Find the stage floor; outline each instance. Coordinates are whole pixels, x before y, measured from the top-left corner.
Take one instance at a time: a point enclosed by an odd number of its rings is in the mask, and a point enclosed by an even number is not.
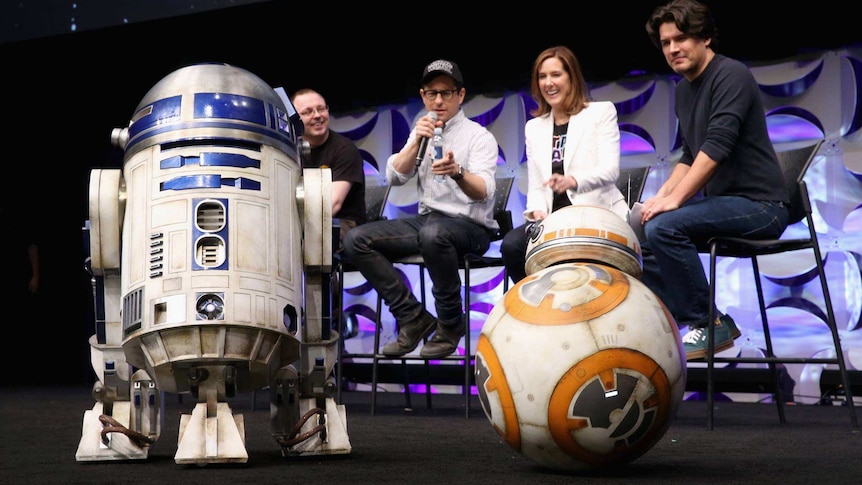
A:
[[[0,387],[0,484],[62,483],[67,484],[223,484],[288,482],[296,484],[326,483],[437,484],[445,482],[509,484],[560,483],[575,474],[579,483],[778,483],[858,483],[862,475],[862,434],[851,431],[848,408],[838,405],[795,405],[787,407],[787,423],[780,425],[775,404],[717,402],[714,431],[706,430],[705,401],[683,401],[669,429],[654,447],[632,463],[601,473],[564,473],[541,467],[513,450],[496,432],[473,397],[470,418],[465,417],[462,395],[435,395],[429,410],[423,397],[415,396],[413,410],[404,409],[404,397],[394,393],[379,393],[377,413],[371,416],[369,392],[343,392],[352,451],[350,455],[291,458],[281,456],[281,449],[270,434],[266,391],[258,393],[256,407],[252,410],[252,392],[231,399],[232,412],[244,415],[249,462],[241,465],[177,465],[174,460],[180,415],[191,411],[194,403],[190,396],[165,395],[165,423],[160,439],[152,446],[148,460],[128,462],[76,462],[75,455],[80,438],[83,414],[94,406],[89,387]]]

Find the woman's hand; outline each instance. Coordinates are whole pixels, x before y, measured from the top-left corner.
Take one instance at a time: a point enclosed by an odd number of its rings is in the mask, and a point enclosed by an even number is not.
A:
[[[565,193],[569,188],[573,190],[577,188],[577,180],[572,176],[566,176],[558,174],[553,174],[544,185],[550,188],[555,193]]]

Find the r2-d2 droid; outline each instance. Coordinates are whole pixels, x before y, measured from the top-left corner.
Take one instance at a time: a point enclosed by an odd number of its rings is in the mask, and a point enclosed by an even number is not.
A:
[[[181,68],[162,79],[144,96],[127,128],[113,130],[112,141],[124,150],[123,170],[92,170],[90,179],[89,202],[90,263],[97,309],[96,334],[90,338],[92,364],[98,378],[93,390],[96,405],[84,415],[83,432],[75,458],[79,461],[146,459],[150,445],[160,437],[164,392],[193,395],[198,401],[191,414],[182,414],[175,460],[177,464],[246,463],[244,417],[232,413],[228,400],[238,393],[269,387],[272,434],[285,455],[349,454],[351,449],[347,433],[345,409],[331,398],[337,388],[331,378],[338,336],[325,319],[323,283],[331,269],[332,248],[331,175],[328,169],[302,169],[303,125],[291,104],[251,72],[226,64],[200,64]]]

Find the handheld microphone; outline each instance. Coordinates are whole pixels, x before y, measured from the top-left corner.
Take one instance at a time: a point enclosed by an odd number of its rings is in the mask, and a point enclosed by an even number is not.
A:
[[[416,167],[420,166],[425,154],[430,139],[426,137],[422,137],[420,141],[419,149],[416,160]],[[438,117],[436,112],[429,112],[428,115],[433,121],[437,121]]]

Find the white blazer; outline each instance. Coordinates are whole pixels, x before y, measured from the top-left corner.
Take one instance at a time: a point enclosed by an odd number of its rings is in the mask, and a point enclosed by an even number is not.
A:
[[[567,194],[573,205],[593,205],[610,209],[624,220],[628,220],[629,207],[623,195],[616,186],[620,163],[620,136],[616,108],[610,101],[588,102],[587,107],[569,119],[566,141],[563,151],[564,174],[574,176],[578,183],[576,190],[568,190]],[[525,135],[528,176],[528,186],[524,220],[533,221],[532,212],[538,210],[551,214],[553,191],[543,184],[552,176],[551,155],[554,123],[552,113],[528,120],[525,126]]]

